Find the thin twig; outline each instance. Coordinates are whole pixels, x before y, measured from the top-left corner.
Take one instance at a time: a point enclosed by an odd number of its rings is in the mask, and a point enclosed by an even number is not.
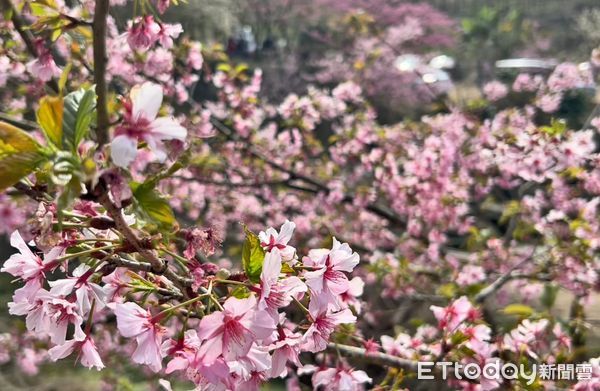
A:
[[[23,119],[16,119],[9,115],[4,113],[0,113],[0,120],[1,120],[10,124],[18,127],[24,130],[34,130],[39,128],[39,126],[35,122]]]
[[[11,12],[11,20],[14,27],[27,47],[27,49],[32,57],[37,58],[38,54],[37,50],[35,46],[35,38],[31,32],[25,27],[25,23],[21,17],[17,10],[13,5],[10,0],[2,0],[5,10]],[[59,92],[58,83],[53,78],[46,83],[46,85],[55,92]]]
[[[290,180],[297,179],[315,187],[313,189],[302,187],[301,188],[295,187],[296,189],[313,193],[323,192],[327,194],[331,191],[327,186],[312,178],[297,172],[271,160],[255,148],[246,140],[239,137],[230,129],[217,118],[212,117],[211,122],[219,132],[232,141],[242,142],[246,144],[246,150],[253,156],[263,161],[273,168],[289,175]],[[400,227],[405,227],[405,221],[399,216],[392,211],[379,205],[372,203],[367,203],[365,209],[374,214],[387,220],[394,225]],[[355,196],[346,193],[342,199],[342,203],[352,204],[355,200]],[[291,188],[289,182],[284,184]]]
[[[345,356],[358,358],[367,362],[385,366],[389,366],[412,371],[416,371],[418,367],[418,362],[379,352],[368,352],[363,348],[347,345],[333,343],[329,343],[326,350],[333,352],[338,352]]]
[[[493,282],[485,288],[483,289],[475,296],[474,301],[477,303],[483,303],[490,295],[499,290],[503,286],[510,280],[527,278],[528,279],[536,279],[535,275],[524,275],[515,271],[527,262],[532,259],[536,252],[538,246],[536,246],[528,257],[523,260],[511,268],[510,270],[499,277]]]

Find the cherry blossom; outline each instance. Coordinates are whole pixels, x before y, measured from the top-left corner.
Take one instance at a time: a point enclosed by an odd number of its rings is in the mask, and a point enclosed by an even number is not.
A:
[[[349,309],[345,309],[335,312],[331,311],[326,305],[321,305],[314,300],[310,302],[309,311],[312,321],[310,326],[303,336],[303,349],[312,352],[318,352],[326,349],[328,340],[337,325],[356,322],[356,318]]]
[[[132,360],[137,363],[148,365],[153,371],[158,372],[162,367],[162,359],[161,350],[162,340],[166,330],[159,324],[157,319],[153,318],[149,311],[143,309],[137,304],[130,302],[118,303],[115,306],[115,314],[117,318],[117,327],[122,336],[127,337],[136,337],[137,347],[132,356]]]
[[[365,383],[371,383],[372,379],[363,370],[356,370],[343,366],[335,368],[322,368],[317,370],[312,377],[313,386],[315,387],[323,386],[325,390],[340,390],[357,391],[362,390]]]
[[[126,167],[136,158],[138,141],[145,141],[153,151],[157,160],[164,161],[167,155],[163,144],[164,140],[175,140],[184,141],[187,134],[186,129],[179,125],[174,119],[166,117],[157,117],[163,98],[162,86],[147,82],[133,88],[126,106],[125,123],[117,128],[111,146],[111,156],[115,164],[122,167]]]
[[[92,339],[88,336],[81,340],[71,340],[67,341],[62,344],[49,349],[48,353],[52,361],[54,361],[65,358],[75,351],[78,351],[78,359],[82,365],[90,369],[94,366],[97,370],[101,370],[105,367],[98,353],[96,345]]]
[[[61,69],[57,66],[49,49],[45,46],[43,41],[40,40],[35,43],[38,54],[37,59],[33,60],[27,64],[27,70],[33,75],[39,78],[40,80],[45,82],[61,75]]]
[[[154,21],[153,16],[149,15],[147,16],[137,18],[130,26],[127,33],[127,41],[132,50],[147,50],[158,40],[161,29],[160,25]]]
[[[267,312],[260,310],[256,310],[256,299],[253,295],[245,299],[230,298],[223,304],[223,311],[219,311],[202,318],[198,330],[198,337],[204,342],[200,348],[199,353],[204,356],[208,363],[214,362],[221,354],[227,360],[232,360],[240,357],[248,353],[254,341],[264,339],[270,336],[274,330],[274,322]]]
[[[281,227],[279,232],[270,227],[265,231],[260,231],[259,236],[262,245],[266,251],[271,251],[275,249],[279,250],[283,259],[287,262],[293,261],[296,254],[296,249],[287,245],[291,238],[296,225],[292,222],[287,220]]]
[[[353,252],[347,243],[341,243],[333,238],[332,250],[319,249],[321,250],[311,250],[305,260],[303,260],[305,264],[316,269],[315,271],[308,271],[304,273],[308,287],[315,293],[325,296],[334,297],[345,292],[349,289],[349,282],[347,276],[342,272],[351,272],[359,262],[359,255]]]
[[[313,11],[304,4],[285,4],[286,17],[301,15],[324,48],[296,56],[294,44],[286,46],[282,74],[256,68],[267,56],[253,55],[250,64],[241,64],[235,48],[197,42],[177,23],[165,23],[161,15],[178,2],[160,0],[133,4],[119,1],[83,3],[79,6],[51,2],[13,7],[0,33],[0,98],[4,104],[0,129],[0,234],[9,234],[14,251],[0,269],[15,278],[8,310],[16,327],[0,339],[0,362],[33,376],[42,363],[72,356],[83,367],[111,370],[102,376],[102,387],[117,388],[122,364],[144,365],[158,374],[147,379],[168,389],[173,379],[201,390],[258,390],[273,378],[285,377],[291,390],[310,379],[314,389],[360,389],[410,386],[417,361],[451,361],[455,363],[570,363],[575,357],[593,365],[589,381],[545,381],[544,388],[590,389],[597,385],[599,368],[580,338],[590,319],[586,312],[599,289],[600,177],[596,113],[580,113],[598,74],[598,48],[587,65],[565,62],[542,74],[523,74],[478,86],[486,100],[457,102],[452,95],[442,99],[452,83],[427,81],[445,74],[434,67],[441,49],[453,49],[458,23],[427,4],[386,4],[376,7],[364,0],[317,0]],[[480,379],[470,382],[450,378],[446,386],[465,390],[523,386],[520,380]],[[556,310],[555,297],[572,301],[570,315]],[[132,5],[129,21],[115,7]],[[259,4],[256,11],[280,14]],[[281,53],[280,41],[270,49],[261,49]],[[309,74],[295,63],[300,57]]]
[[[453,331],[465,320],[469,317],[473,310],[473,306],[467,298],[463,296],[446,307],[432,306],[430,308],[438,321],[438,324],[440,328],[449,332]]]
[[[73,272],[73,276],[68,278],[48,282],[51,288],[49,292],[53,295],[66,297],[74,291],[78,307],[82,314],[87,314],[92,307],[93,301],[98,308],[102,308],[105,304],[105,294],[103,288],[99,285],[91,281],[91,277],[93,276],[94,270],[87,265],[81,263]]]

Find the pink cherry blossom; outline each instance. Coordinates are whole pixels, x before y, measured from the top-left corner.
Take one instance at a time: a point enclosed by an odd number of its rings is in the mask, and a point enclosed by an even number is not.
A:
[[[50,270],[57,265],[53,262],[62,252],[65,248],[59,247],[54,249],[45,256],[43,260],[32,252],[22,238],[18,231],[14,231],[11,235],[10,240],[11,246],[18,249],[19,253],[11,256],[4,264],[0,271],[8,273],[16,277],[21,278],[26,281],[37,278],[43,278],[44,272]]]
[[[108,303],[109,302],[118,302],[123,301],[124,295],[127,291],[129,289],[128,284],[131,280],[131,277],[128,270],[125,268],[116,268],[112,273],[102,278],[102,282],[105,284],[103,288],[104,295]]]
[[[104,365],[98,353],[96,345],[92,339],[88,336],[81,340],[71,340],[67,341],[62,344],[49,349],[48,353],[52,361],[56,361],[64,358],[76,351],[78,352],[78,359],[82,365],[90,369],[94,367],[98,370],[104,369]]]
[[[197,330],[191,329],[184,332],[184,337],[177,340],[170,339],[162,343],[161,352],[164,357],[173,357],[167,366],[164,372],[168,374],[178,370],[184,370],[188,368],[191,362],[195,357],[201,344],[201,342],[197,335]]]
[[[33,253],[24,241],[18,231],[14,231],[11,236],[10,242],[12,246],[19,250],[19,254],[13,254],[4,264],[0,271],[5,272],[22,279],[26,282],[24,286],[15,291],[14,302],[26,302],[34,297],[42,286],[42,283],[45,278],[45,272],[54,270],[59,265],[55,260],[63,253],[64,247],[60,246],[54,247],[45,255],[43,259]]]
[[[170,0],[156,0],[157,8],[158,9],[160,14],[163,14],[168,8],[170,4]]]
[[[200,355],[197,351],[193,356],[188,356],[188,363],[186,371],[186,377],[193,382],[198,388],[207,388],[214,387],[217,389],[221,389],[224,384],[227,384],[230,376],[230,369],[227,363],[221,357],[210,363],[207,362],[205,356]]]
[[[505,97],[508,93],[508,89],[506,85],[498,81],[491,81],[484,85],[483,90],[486,97],[488,99],[491,101],[497,101]]]
[[[161,45],[165,48],[171,48],[173,45],[173,40],[177,38],[183,31],[182,25],[178,23],[176,24],[168,24],[164,23],[160,25],[160,29],[158,33],[158,40]]]
[[[188,52],[187,62],[188,66],[195,70],[201,70],[204,62],[202,54],[202,44],[195,42],[193,42],[190,47],[189,54]]]
[[[159,24],[155,22],[153,16],[148,15],[143,17],[138,17],[129,27],[127,34],[127,41],[132,50],[147,50],[157,41],[161,28]]]
[[[73,276],[63,279],[48,282],[51,287],[50,292],[53,295],[66,297],[74,291],[79,309],[82,314],[87,314],[92,306],[92,302],[95,301],[96,308],[101,309],[105,304],[105,292],[101,286],[91,281],[94,270],[85,264],[81,264],[72,272]]]
[[[372,383],[372,379],[363,370],[355,370],[344,365],[333,368],[320,368],[313,374],[312,379],[313,387],[317,388],[322,386],[322,390],[330,390],[359,391],[364,389],[364,383]]]
[[[146,141],[158,161],[164,161],[167,155],[163,144],[164,140],[174,140],[185,141],[187,130],[178,124],[174,119],[166,117],[157,117],[163,98],[162,86],[147,82],[136,86],[131,91],[129,101],[126,107],[125,122],[116,129],[114,138],[111,144],[111,156],[114,163],[119,166],[126,167],[134,160],[137,154],[137,141]]]
[[[276,248],[280,251],[282,258],[287,262],[291,261],[295,258],[296,249],[288,245],[289,240],[290,241],[295,228],[295,224],[287,220],[281,227],[278,233],[274,228],[270,227],[265,231],[261,231],[258,236],[261,242],[261,246],[267,251],[270,251]]]
[[[354,310],[356,314],[360,314],[362,310],[362,304],[360,298],[364,291],[365,281],[360,277],[356,276],[350,280],[348,285],[349,287],[347,291],[343,293],[339,296],[340,308],[350,307]]]
[[[266,379],[266,373],[272,366],[272,359],[267,350],[266,347],[260,347],[253,345],[246,355],[235,360],[229,361],[227,363],[230,368],[232,379],[235,385],[233,388],[238,389],[258,390],[263,381]]]
[[[246,354],[254,341],[266,338],[274,331],[275,326],[272,318],[267,312],[256,309],[257,300],[253,295],[245,299],[230,297],[223,305],[224,310],[215,312],[202,318],[198,330],[198,336],[203,342],[199,353],[205,356],[208,363],[216,360],[221,354],[227,360],[233,360]]]
[[[381,345],[384,351],[390,354],[395,355],[402,357],[408,358],[412,357],[419,348],[423,343],[421,339],[417,337],[412,337],[409,335],[404,333],[400,333],[396,338],[393,338],[385,335],[381,337]]]
[[[74,324],[74,340],[82,340],[86,337],[81,327],[83,321],[83,317],[79,312],[79,308],[76,303],[70,302],[66,300],[58,298],[53,298],[46,302],[47,324],[47,328],[46,332],[50,335],[52,342],[56,344],[63,344],[66,339],[67,329],[70,324]]]
[[[293,299],[307,290],[306,286],[298,277],[292,276],[279,279],[282,267],[282,258],[279,249],[275,248],[266,254],[263,265],[260,278],[260,295],[258,301],[258,309],[265,310],[270,313],[274,320],[278,320],[278,315],[277,310],[289,305]]]
[[[276,341],[269,345],[269,350],[273,351],[272,358],[272,365],[270,373],[270,377],[283,377],[287,375],[287,363],[290,362],[298,367],[302,366],[299,357],[300,347],[302,340],[302,335],[298,333],[295,333],[285,327],[278,327],[278,336]]]
[[[117,318],[117,327],[122,336],[127,337],[136,337],[137,347],[132,356],[132,360],[137,363],[148,365],[154,372],[158,372],[162,367],[162,361],[161,348],[162,340],[166,331],[151,314],[148,310],[144,310],[138,305],[132,302],[116,303],[114,312]]]
[[[351,272],[359,262],[359,255],[351,250],[347,243],[341,243],[333,237],[333,245],[331,250],[311,250],[308,255],[304,260],[304,264],[317,269],[314,271],[308,271],[304,273],[306,280],[306,285],[316,294],[332,298],[345,292],[349,289],[349,282],[347,276],[342,272]]]
[[[356,322],[356,318],[349,309],[344,309],[333,313],[326,305],[323,305],[312,299],[309,305],[309,312],[312,322],[310,326],[303,336],[303,342],[302,349],[311,352],[319,352],[325,350],[331,334],[333,333],[337,325]]]
[[[430,308],[438,321],[439,328],[451,332],[468,317],[473,308],[469,300],[464,295],[462,297],[456,300],[446,307],[432,306]]]
[[[38,55],[36,59],[27,64],[27,71],[44,82],[50,81],[51,79],[61,75],[61,70],[56,64],[50,50],[45,46],[43,41],[41,40],[35,42],[35,47]]]
[[[187,245],[183,253],[186,258],[190,260],[195,259],[197,251],[201,251],[206,257],[212,255],[219,247],[223,239],[223,231],[217,227],[212,227],[203,229],[195,227],[194,228],[182,230],[182,232],[187,243]]]
[[[40,286],[33,297],[25,298],[27,297],[18,298],[16,294],[13,298],[14,302],[8,302],[9,313],[12,315],[26,315],[26,326],[28,330],[43,334],[47,333],[49,318],[48,320],[47,307],[47,303],[54,298],[51,294]]]

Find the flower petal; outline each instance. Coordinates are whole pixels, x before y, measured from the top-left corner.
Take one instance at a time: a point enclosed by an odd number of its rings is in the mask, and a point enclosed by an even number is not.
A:
[[[137,154],[137,140],[131,138],[125,135],[119,135],[112,140],[111,147],[111,158],[114,164],[120,167],[126,168],[135,158]]]
[[[163,97],[163,91],[160,85],[149,82],[146,82],[141,85],[138,85],[132,88],[130,95],[132,103],[132,114],[134,121],[136,121],[142,118],[151,121],[155,119],[162,103]]]

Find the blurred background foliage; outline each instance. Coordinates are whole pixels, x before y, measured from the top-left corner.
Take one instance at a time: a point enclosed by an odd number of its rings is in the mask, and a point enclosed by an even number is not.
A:
[[[310,83],[329,87],[342,80],[352,79],[359,81],[384,122],[392,122],[408,116],[413,118],[444,107],[438,91],[416,90],[413,81],[400,75],[393,62],[400,54],[413,53],[424,56],[426,60],[442,53],[458,60],[450,74],[454,87],[450,97],[462,97],[461,101],[474,99],[481,86],[497,76],[494,66],[496,60],[514,57],[543,58],[561,61],[586,61],[592,49],[600,44],[600,2],[593,0],[502,0],[431,0],[426,2],[391,0],[372,1],[362,0],[316,0],[304,1],[282,0],[189,0],[188,4],[169,8],[165,20],[182,24],[186,32],[206,44],[220,44],[234,61],[247,63],[264,71],[263,94],[274,102],[291,93],[304,93]],[[122,24],[129,16],[130,6],[115,14]],[[415,39],[407,35],[414,33],[414,29],[425,30]],[[390,78],[398,82],[390,85]],[[239,47],[239,41],[248,47]]]

